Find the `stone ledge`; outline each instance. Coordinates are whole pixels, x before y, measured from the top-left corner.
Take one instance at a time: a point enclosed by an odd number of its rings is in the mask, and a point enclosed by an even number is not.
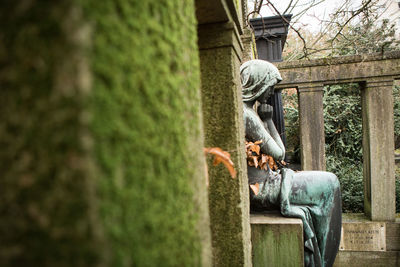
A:
[[[283,217],[280,213],[276,212],[277,213],[273,212],[273,213],[252,214],[250,216],[250,223],[253,224],[297,224],[302,226],[302,222],[301,219],[297,218],[291,218]]]
[[[400,252],[398,251],[373,252],[369,251],[368,252],[362,251],[339,251],[334,264],[333,267],[350,267],[348,266],[355,267],[379,267],[400,266]]]
[[[198,28],[198,45],[200,50],[221,48],[224,47],[232,47],[240,60],[242,53],[244,48],[237,28],[233,22],[227,22],[225,23],[219,23],[199,25]]]
[[[383,54],[374,54],[354,56],[348,56],[329,59],[320,59],[308,61],[299,61],[276,63],[276,65],[280,71],[283,81],[278,84],[276,88],[283,88],[302,87],[317,83],[326,85],[330,84],[351,83],[358,83],[368,81],[375,81],[379,84],[383,85],[387,81],[400,78],[400,51],[394,51]]]
[[[311,60],[307,60],[289,61],[276,63],[277,67],[281,70],[282,69],[299,68],[321,66],[342,64],[357,63],[372,61],[375,61],[393,59],[400,59],[400,51],[390,51],[383,53],[376,53],[361,55],[342,56],[336,57],[315,59]]]
[[[301,219],[284,217],[278,213],[267,213],[265,214],[254,214],[250,215],[252,244],[252,259],[254,267],[261,266],[291,266],[296,267],[304,265],[304,253],[303,230]]]

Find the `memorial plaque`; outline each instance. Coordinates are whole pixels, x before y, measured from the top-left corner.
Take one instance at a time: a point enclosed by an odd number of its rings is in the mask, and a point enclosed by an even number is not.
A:
[[[359,251],[386,251],[386,230],[385,223],[367,222],[369,223],[342,223],[342,233],[340,245],[340,250]]]

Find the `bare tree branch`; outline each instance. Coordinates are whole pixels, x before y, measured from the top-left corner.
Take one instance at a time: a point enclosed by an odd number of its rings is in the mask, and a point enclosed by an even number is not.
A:
[[[284,11],[283,14],[287,14],[287,12],[290,8],[292,6],[293,0],[290,0],[290,1],[287,7]]]
[[[315,15],[309,15],[311,9],[327,0],[290,0],[281,13],[276,6],[272,3],[276,0],[253,0],[254,10],[248,14],[248,19],[251,14],[253,18],[258,16],[262,18],[263,8],[268,8],[274,14],[280,17],[282,21],[292,29],[298,41],[293,42],[293,37],[286,39],[294,45],[290,51],[289,59],[299,59],[320,56],[324,56],[343,53],[348,53],[345,51],[353,51],[353,53],[383,50],[398,42],[391,34],[390,30],[394,32],[394,26],[386,25],[386,30],[385,34],[380,33],[379,30],[367,30],[375,26],[379,13],[382,9],[378,0],[363,0],[358,7],[354,7],[354,1],[350,0],[342,0],[340,4],[332,14],[323,13],[319,18]],[[303,24],[300,19],[304,16],[310,16],[317,20],[313,27],[319,27],[318,33],[307,30],[309,24]],[[284,14],[290,14],[294,13],[290,23],[285,19]],[[371,48],[365,43],[369,40],[375,40],[379,41],[372,41]],[[358,27],[370,27],[368,28],[363,28],[361,32]],[[362,31],[365,31],[366,36],[364,36]]]
[[[304,55],[307,59],[307,45],[305,40],[299,31],[291,25],[289,21],[284,17],[283,16],[270,1],[271,0],[266,0],[267,2],[275,11],[287,25],[291,27],[297,34],[299,38],[303,41],[303,49]]]
[[[367,8],[368,6],[372,1],[373,0],[367,0],[363,5],[363,6],[353,13],[351,17],[344,23],[337,33],[333,38],[334,41],[337,37],[348,23],[354,18]]]

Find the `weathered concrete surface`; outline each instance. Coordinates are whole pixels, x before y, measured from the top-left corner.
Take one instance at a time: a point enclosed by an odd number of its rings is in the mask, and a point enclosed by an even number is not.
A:
[[[395,184],[394,155],[393,151],[394,147],[394,134],[393,103],[392,88],[393,84],[392,80],[375,80],[368,80],[363,90],[361,91],[363,123],[363,158],[364,186],[364,205],[365,213],[373,220],[390,221],[395,219]]]
[[[357,82],[376,77],[400,77],[400,51],[393,51],[382,54],[380,53],[365,55],[350,56],[320,59],[305,61],[300,61],[282,62],[276,64],[281,73],[283,80],[276,88],[287,88],[300,86],[305,83],[315,82],[325,84],[331,84]]]
[[[387,248],[385,248],[389,251],[400,251],[400,220],[396,220],[396,222],[386,222],[386,244]]]
[[[216,23],[221,23],[230,21],[234,23],[238,31],[242,34],[243,24],[243,5],[242,1],[238,0],[201,0],[195,0],[196,11],[196,15],[199,25],[205,24]]]
[[[234,23],[230,22],[224,23],[218,23],[202,25],[198,25],[198,44],[200,51],[210,49],[210,50],[218,48],[231,48],[235,52],[238,62],[240,69],[240,64],[242,56],[243,46],[239,33]],[[232,79],[239,79],[239,75],[238,77]],[[218,65],[213,67],[218,68]],[[240,83],[237,85],[240,87]],[[215,65],[216,63],[212,64]],[[214,77],[217,78],[217,76]]]
[[[324,125],[323,110],[323,85],[309,85],[298,89],[299,99],[299,110],[300,130],[301,162],[302,170],[326,170],[325,159],[325,147],[324,149],[325,141]]]
[[[196,12],[196,16],[199,24],[216,23],[229,21],[229,12],[227,12],[228,8],[225,2],[226,1],[222,1],[216,0],[218,1],[210,0],[196,0],[195,2]]]
[[[381,252],[361,251],[340,251],[337,256],[335,262],[333,266],[336,267],[350,267],[348,266],[355,267],[396,267],[400,266],[400,251],[385,251]]]
[[[304,248],[302,223],[301,219],[283,217],[279,214],[265,214],[261,215],[251,215],[252,245],[253,266],[291,266],[296,267],[304,265]]]
[[[248,189],[247,178],[247,169],[244,151],[244,139],[243,112],[241,97],[241,88],[239,78],[239,70],[241,54],[243,49],[235,23],[228,22],[200,25],[198,30],[200,53],[201,76],[202,88],[202,100],[206,147],[219,147],[230,152],[238,174],[237,179],[232,179],[226,169],[222,165],[215,167],[209,165],[209,177],[210,181],[209,192],[209,201],[212,238],[213,266],[251,266],[251,254]]]
[[[243,44],[242,62],[243,63],[250,60],[255,59],[257,58],[256,47],[256,45],[253,33],[252,32],[250,29],[244,29],[244,32],[242,36],[241,35],[241,40]]]

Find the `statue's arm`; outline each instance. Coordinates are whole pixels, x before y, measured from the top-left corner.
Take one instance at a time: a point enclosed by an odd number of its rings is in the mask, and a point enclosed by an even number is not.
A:
[[[255,112],[252,110],[247,109],[244,113],[246,136],[250,141],[254,142],[260,140],[263,142],[260,145],[261,151],[266,154],[271,156],[277,160],[283,160],[285,154],[285,150],[280,147],[275,140],[267,130],[264,126],[264,124]],[[275,128],[276,134],[277,132]],[[278,136],[279,138],[279,133]]]
[[[283,155],[285,155],[285,147],[279,134],[274,124],[272,119],[273,111],[273,107],[268,104],[264,103],[260,105],[258,110],[258,114],[260,118],[263,122],[263,124],[266,129],[270,134],[276,143],[281,149],[283,151]]]
[[[267,119],[267,120],[263,122],[264,126],[269,132],[271,136],[283,152],[283,156],[285,153],[285,147],[280,136],[280,135],[277,130],[272,120],[273,119]]]

